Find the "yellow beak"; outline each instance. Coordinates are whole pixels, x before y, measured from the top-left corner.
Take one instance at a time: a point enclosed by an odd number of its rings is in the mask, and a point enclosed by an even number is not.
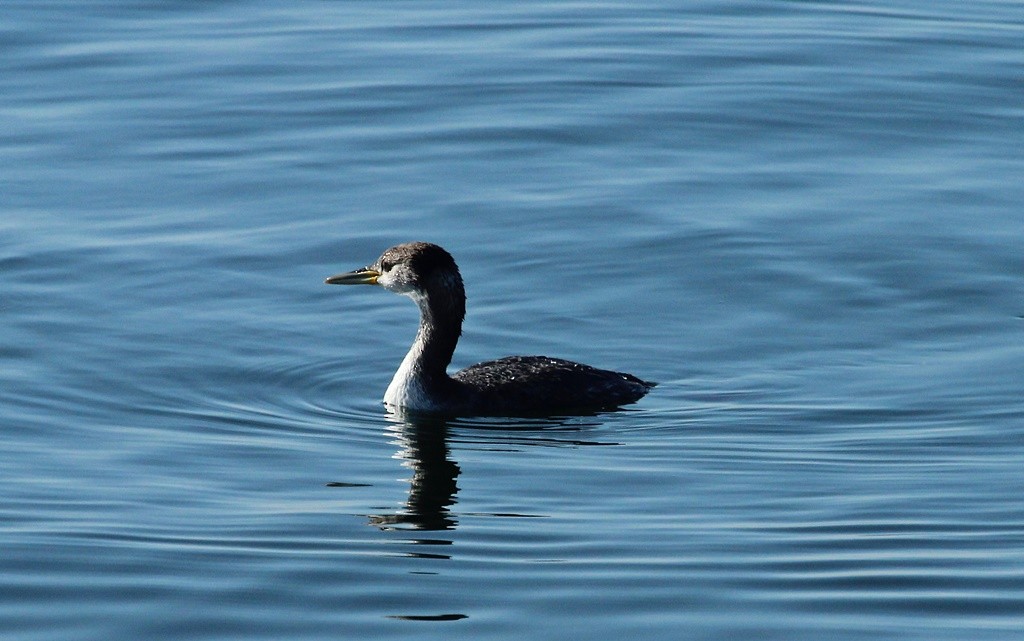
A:
[[[362,284],[371,285],[376,285],[380,272],[368,267],[329,277],[325,281],[326,284],[354,285]]]

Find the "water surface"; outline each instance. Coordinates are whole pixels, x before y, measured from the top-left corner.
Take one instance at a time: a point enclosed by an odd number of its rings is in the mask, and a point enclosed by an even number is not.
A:
[[[642,7],[611,3],[289,3],[8,3],[0,33],[0,430],[0,631],[5,639],[279,639],[396,638],[1015,639],[1024,627],[1023,374],[1021,78],[1024,11],[1015,3],[654,2]],[[627,371],[660,384],[645,400],[618,413],[531,420],[418,421],[388,414],[379,401],[415,330],[415,306],[379,290],[327,288],[323,277],[369,263],[390,244],[415,239],[442,243],[460,262],[471,301],[455,367],[512,353],[548,354]]]

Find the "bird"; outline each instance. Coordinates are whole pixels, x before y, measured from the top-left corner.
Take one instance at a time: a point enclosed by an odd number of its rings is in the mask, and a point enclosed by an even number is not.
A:
[[[461,332],[466,310],[466,293],[461,275],[453,256],[438,245],[426,242],[410,242],[390,247],[371,265],[327,278],[324,283],[335,285],[371,285],[412,298],[420,312],[419,327],[413,343],[384,394],[384,405],[395,410],[429,415],[460,416],[531,416],[578,415],[614,409],[638,401],[656,385],[630,374],[601,369],[563,359],[544,356],[510,356],[473,365],[451,375],[447,374]]]

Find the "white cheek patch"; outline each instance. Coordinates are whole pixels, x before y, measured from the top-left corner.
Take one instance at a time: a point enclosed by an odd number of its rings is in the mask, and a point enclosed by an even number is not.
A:
[[[391,272],[381,272],[377,279],[376,283],[380,286],[392,292],[393,282],[393,276]]]
[[[380,275],[377,280],[377,284],[389,291],[394,293],[407,295],[415,291],[411,284],[412,279],[402,276],[407,276],[401,268],[396,267],[387,272]]]

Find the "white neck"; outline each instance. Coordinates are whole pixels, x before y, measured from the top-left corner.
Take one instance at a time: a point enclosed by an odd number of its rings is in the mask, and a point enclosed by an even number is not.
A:
[[[434,409],[434,403],[427,393],[422,381],[421,359],[423,355],[424,345],[422,331],[417,333],[415,341],[396,372],[385,393],[383,401],[388,405],[423,411]]]

